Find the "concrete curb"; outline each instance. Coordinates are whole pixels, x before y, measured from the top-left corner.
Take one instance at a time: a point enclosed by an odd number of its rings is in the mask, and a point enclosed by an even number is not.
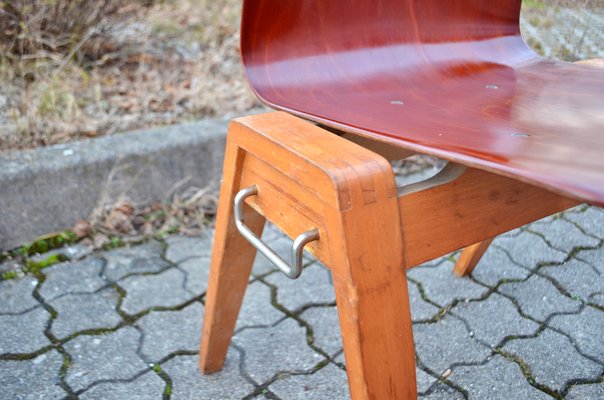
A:
[[[87,218],[106,192],[108,202],[124,193],[135,202],[161,201],[177,182],[190,177],[185,186],[204,187],[218,180],[221,172],[228,120],[205,120],[199,122],[149,130],[145,130],[29,150],[0,153],[0,250],[6,250],[31,240],[40,235],[71,227],[79,218]]]

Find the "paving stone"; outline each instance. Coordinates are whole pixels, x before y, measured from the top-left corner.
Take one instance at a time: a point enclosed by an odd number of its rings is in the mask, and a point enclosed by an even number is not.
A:
[[[562,295],[550,281],[537,275],[533,275],[526,281],[505,284],[499,287],[499,291],[512,297],[516,300],[519,305],[521,311],[525,314],[539,321],[544,321],[551,315],[555,313],[576,313],[581,307],[581,303],[577,301]]]
[[[309,323],[313,331],[314,345],[318,347],[332,357],[337,353],[342,350],[342,344],[338,316],[336,307],[314,307],[305,311],[300,315],[303,320]]]
[[[449,380],[467,391],[469,400],[480,400],[484,399],[495,400],[524,399],[538,400],[545,399],[551,400],[552,397],[530,385],[522,373],[519,365],[496,354],[486,365],[468,366],[461,366],[454,368]]]
[[[275,324],[287,315],[280,311],[271,304],[271,289],[265,284],[259,281],[248,284],[245,294],[240,312],[238,318],[236,326],[236,330],[246,327],[255,326],[269,326]]]
[[[224,367],[218,372],[208,375],[200,374],[198,367],[198,356],[178,356],[161,365],[161,368],[172,378],[172,399],[179,400],[197,400],[240,399],[254,390],[254,386],[241,376],[239,369],[240,357],[238,352],[234,349],[230,349],[227,355]]]
[[[604,212],[596,207],[589,207],[584,212],[578,213],[565,213],[564,218],[573,222],[580,226],[585,232],[602,240],[604,240]]]
[[[554,279],[557,282],[572,296],[578,297],[585,301],[594,294],[602,292],[604,285],[604,275],[599,274],[597,270],[591,265],[577,259],[573,259],[561,265],[541,268],[540,273]]]
[[[450,315],[447,315],[436,323],[423,323],[414,325],[413,329],[416,351],[423,364],[431,370],[439,374],[444,372],[455,363],[477,363],[482,361],[488,357],[491,351],[471,338],[467,330],[462,321]]]
[[[541,233],[545,238],[553,247],[566,253],[570,252],[574,247],[594,247],[599,245],[600,240],[594,238],[583,233],[572,223],[561,218],[559,218],[547,223],[536,222],[530,225],[529,229],[533,231]],[[568,239],[572,236],[572,240]]]
[[[25,312],[34,308],[40,305],[32,295],[33,291],[38,283],[37,279],[29,276],[26,276],[21,278],[13,279],[0,282],[0,314],[16,314]]]
[[[140,338],[140,333],[134,328],[128,326],[109,334],[88,336],[84,335],[75,338],[64,345],[65,350],[72,356],[72,366],[67,370],[66,381],[76,392],[86,388],[98,380],[128,380],[149,368],[136,353]]]
[[[295,320],[289,318],[272,327],[266,328],[248,328],[237,333],[233,338],[233,342],[245,351],[244,368],[248,375],[258,384],[262,384],[278,372],[306,372],[322,361],[324,357],[315,352],[306,343],[306,329],[298,324]]]
[[[515,237],[499,237],[496,242],[497,246],[505,250],[514,262],[529,269],[534,270],[539,264],[544,263],[560,262],[564,261],[567,256],[565,252],[559,250],[548,246],[547,242],[540,236],[530,232],[524,231]],[[545,224],[542,229],[546,232],[549,228],[549,224]],[[529,225],[531,230],[534,225]]]
[[[445,307],[456,300],[469,299],[478,299],[487,293],[488,289],[464,277],[457,277],[452,273],[454,263],[450,261],[446,261],[437,266],[423,266],[412,269],[408,271],[408,276],[422,285],[426,297],[441,307]]]
[[[580,355],[567,337],[550,329],[545,329],[538,337],[532,338],[512,340],[505,345],[503,350],[517,356],[523,360],[529,368],[536,381],[556,391],[560,392],[565,386],[566,382],[576,379],[595,379],[604,371],[602,366]],[[552,358],[552,351],[556,353]]]
[[[85,330],[104,328],[113,328],[122,321],[121,316],[117,313],[116,309],[119,299],[118,293],[112,288],[107,288],[95,294],[81,294],[67,295],[54,300],[50,304],[58,313],[57,317],[53,320],[51,327],[51,331],[57,338],[65,338],[73,333]]]
[[[154,371],[150,371],[130,382],[115,382],[101,383],[96,385],[78,396],[80,400],[136,400],[161,399],[165,388],[165,383]]]
[[[172,268],[156,275],[138,275],[129,277],[120,282],[120,285],[126,292],[121,308],[125,312],[131,314],[135,314],[151,307],[170,307],[179,305],[194,297],[191,293],[183,290],[185,276],[184,272],[176,268]]]
[[[333,285],[331,281],[329,271],[316,264],[314,264],[304,269],[299,279],[292,280],[280,273],[271,275],[265,279],[267,282],[277,287],[277,302],[292,312],[308,304],[323,304],[335,302],[335,293]]]
[[[429,393],[425,394],[426,395],[419,394],[419,398],[423,400],[461,400],[465,398],[460,392],[449,386],[443,383],[439,382],[432,387]]]
[[[512,301],[496,293],[492,293],[486,300],[475,302],[463,302],[456,305],[450,312],[466,321],[476,339],[491,347],[495,347],[505,338],[509,336],[527,335],[531,335],[535,333],[539,326],[537,323],[522,317],[518,312]]]
[[[494,287],[502,281],[517,280],[524,280],[531,272],[528,268],[517,265],[503,249],[497,246],[500,242],[505,246],[509,246],[509,242],[502,238],[498,237],[488,249],[474,270],[471,275],[474,279],[489,286]],[[515,238],[512,240],[520,240]]]
[[[425,393],[437,380],[433,376],[422,370],[416,367],[416,374],[417,388],[418,394]]]
[[[90,257],[80,261],[63,263],[56,265],[44,270],[46,278],[38,291],[46,301],[50,301],[62,295],[69,293],[92,293],[96,291],[107,284],[107,281],[99,276],[104,264],[104,260],[98,257]]]
[[[280,398],[291,400],[304,400],[308,399],[319,400],[346,400],[350,398],[346,373],[331,363],[312,374],[296,375],[292,375],[277,380],[269,386],[269,389]]]
[[[156,363],[173,352],[180,351],[197,351],[199,346],[199,341],[203,317],[203,306],[199,302],[194,302],[180,311],[153,311],[137,321],[136,325],[142,329],[143,333],[141,352],[147,359],[147,361]]]
[[[176,264],[178,264],[187,259],[197,257],[210,257],[212,249],[212,241],[214,233],[214,230],[206,230],[201,235],[192,237],[179,235],[167,237],[165,241],[168,246],[165,255],[166,259]]]
[[[604,381],[596,384],[582,384],[574,386],[570,389],[566,397],[566,400],[595,400],[604,399]]]
[[[0,315],[0,354],[19,354],[32,353],[50,344],[49,340],[44,334],[47,323],[50,318],[50,314],[42,307],[38,307],[25,313],[17,315]]]
[[[439,308],[425,301],[421,296],[418,286],[414,283],[409,281],[408,283],[409,297],[411,309],[412,321],[424,321],[429,320],[435,317],[439,312]]]
[[[196,296],[201,296],[207,289],[209,278],[210,258],[206,257],[196,257],[185,260],[177,266],[177,267],[186,273],[184,286],[190,293]]]
[[[63,363],[63,357],[57,351],[52,350],[37,357],[31,360],[23,361],[0,361],[0,386],[1,390],[0,397],[4,399],[33,400],[43,399],[47,400],[64,398],[67,394],[59,385],[59,375],[60,369]]]
[[[604,312],[588,306],[580,314],[562,315],[555,316],[547,323],[550,327],[558,329],[571,337],[584,355],[588,355],[604,364],[604,337],[601,332],[604,332]]]
[[[105,253],[104,256],[107,261],[103,273],[106,278],[112,281],[116,281],[129,274],[136,273],[149,273],[158,272],[170,266],[161,256],[163,249],[163,244],[154,240],[149,241],[149,242],[131,247],[118,248]]]
[[[418,394],[421,396],[423,394],[436,382],[436,379],[428,373],[417,367],[416,368],[416,377]],[[335,356],[333,361],[342,365],[345,366],[345,361],[343,352],[342,352]]]
[[[593,266],[595,271],[600,275],[604,275],[604,246],[600,247],[601,248],[590,250],[583,250],[577,253],[575,257],[576,258],[586,262],[592,266]]]

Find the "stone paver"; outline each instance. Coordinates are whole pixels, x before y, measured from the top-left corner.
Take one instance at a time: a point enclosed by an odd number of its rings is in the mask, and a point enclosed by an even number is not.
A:
[[[550,329],[545,329],[538,337],[511,341],[504,346],[503,350],[521,358],[528,367],[537,382],[559,392],[565,387],[566,383],[574,379],[594,380],[604,371],[602,366],[578,354],[567,337]],[[556,357],[551,357],[552,350],[556,352]]]
[[[596,272],[600,275],[604,275],[604,245],[599,248],[587,250],[582,250],[576,254],[575,258],[586,262],[592,266]]]
[[[598,270],[592,265],[575,258],[561,265],[541,268],[540,273],[553,279],[561,286],[572,296],[587,302],[593,295],[603,292],[604,284],[604,274],[600,274]]]
[[[233,337],[233,342],[245,352],[243,367],[247,374],[256,382],[260,384],[280,372],[286,371],[291,372],[308,372],[325,358],[311,349],[307,344],[306,337],[306,329],[298,324],[295,320],[289,318],[272,327],[266,328],[250,328],[242,330]],[[268,363],[269,358],[272,362]]]
[[[604,214],[596,208],[590,208],[580,213],[565,213],[564,218],[565,219],[575,223],[581,227],[586,233],[602,240],[604,240]]]
[[[151,362],[158,362],[165,357],[174,352],[181,351],[198,351],[201,328],[203,317],[203,308],[201,303],[195,302],[179,311],[153,311],[142,318],[135,324],[142,329],[143,335],[141,353]]]
[[[540,264],[562,262],[567,257],[566,253],[555,248],[549,246],[543,238],[536,234],[524,231],[515,237],[499,237],[496,241],[496,245],[507,252],[513,261],[520,265],[533,270]],[[543,231],[547,231],[549,223],[542,222]]]
[[[604,364],[604,335],[601,334],[604,332],[604,312],[591,307],[586,307],[582,312],[578,314],[554,316],[547,324],[551,327],[557,329],[565,333],[572,338],[583,354],[589,356],[603,364]]]
[[[240,399],[254,391],[254,386],[241,376],[239,370],[240,358],[239,353],[235,350],[231,349],[228,353],[224,366],[221,371],[210,375],[203,375],[198,372],[198,356],[178,356],[163,364],[162,369],[172,378],[172,398],[179,400],[205,400],[228,399]]]
[[[134,400],[161,399],[164,391],[166,383],[153,371],[149,371],[131,382],[117,382],[101,383],[96,385],[79,395],[80,400]]]
[[[423,287],[425,295],[434,303],[442,307],[452,304],[455,300],[470,299],[479,299],[488,292],[488,288],[475,283],[468,279],[454,276],[452,272],[454,263],[448,260],[437,266],[423,266],[412,269],[408,272],[408,276]]]
[[[577,385],[571,388],[566,396],[566,400],[587,400],[604,399],[604,381],[596,384],[583,384]]]
[[[332,364],[329,364],[313,374],[293,375],[277,380],[269,386],[269,389],[281,399],[296,400],[305,400],[309,399],[318,400],[344,400],[349,398],[346,373],[341,369]]]
[[[474,338],[480,341],[486,345],[493,348],[499,345],[505,337],[531,335],[535,333],[539,326],[536,322],[523,318],[518,314],[517,310],[512,301],[496,293],[492,293],[486,300],[482,301],[461,302],[454,307],[450,312],[467,322]],[[485,324],[488,319],[489,323]]]
[[[166,239],[166,243],[168,246],[165,255],[166,259],[176,264],[178,264],[190,258],[201,257],[205,257],[209,258],[211,254],[211,248],[213,233],[213,231],[207,231],[196,237],[178,236],[173,236]]]
[[[120,286],[127,292],[120,308],[128,314],[135,314],[152,307],[172,307],[177,306],[196,296],[183,289],[185,274],[182,270],[172,268],[155,275],[137,275],[131,276],[120,282]]]
[[[75,391],[87,388],[96,381],[105,380],[129,380],[148,369],[147,365],[136,353],[141,335],[137,330],[131,327],[125,327],[109,334],[89,336],[83,335],[72,340],[64,345],[65,350],[72,356],[72,366],[67,370],[66,381]]]
[[[471,275],[477,281],[489,286],[493,287],[503,281],[518,280],[522,280],[527,278],[531,272],[528,267],[520,266],[513,261],[506,251],[498,245],[509,247],[510,242],[503,238],[498,237],[494,241],[492,246],[490,246]],[[520,234],[525,236],[525,233]]]
[[[153,240],[138,246],[120,248],[106,252],[104,256],[107,262],[102,274],[111,281],[116,281],[127,275],[135,273],[149,273],[158,272],[170,266],[161,256],[164,250],[164,245],[157,241]]]
[[[318,264],[314,264],[305,269],[298,280],[291,280],[281,273],[271,275],[266,278],[266,282],[278,287],[277,302],[289,310],[293,312],[308,304],[326,304],[335,302],[335,292],[329,276],[329,272]]]
[[[260,281],[256,281],[248,285],[243,301],[236,327],[237,330],[247,327],[256,326],[269,326],[274,324],[285,317],[285,313],[270,305],[271,301],[271,291],[270,287]]]
[[[420,290],[416,284],[408,280],[409,300],[410,300],[411,312],[413,322],[429,320],[437,316],[440,311],[439,308],[425,301],[421,296]]]
[[[25,361],[0,361],[0,397],[4,399],[34,400],[43,399],[51,400],[64,398],[67,394],[60,386],[59,375],[60,368],[63,363],[63,358],[57,351],[52,350],[31,360]]]
[[[50,304],[57,313],[57,317],[52,321],[51,332],[58,338],[64,338],[76,332],[93,329],[110,328],[114,327],[122,321],[121,316],[117,313],[116,309],[119,299],[118,293],[112,288],[106,288],[94,294],[76,294],[63,296],[58,299],[51,302]]]
[[[561,218],[559,218],[547,223],[537,222],[531,225],[530,230],[542,234],[547,241],[551,244],[551,246],[566,253],[570,252],[574,247],[594,247],[600,245],[600,240],[590,236],[586,235],[574,224]],[[573,237],[573,241],[568,240],[569,235]]]
[[[312,327],[313,333],[313,344],[331,356],[333,356],[337,353],[342,350],[342,342],[340,332],[339,322],[336,307],[313,307],[303,312],[300,317]]]
[[[189,258],[178,265],[178,268],[186,273],[184,284],[185,289],[195,296],[201,296],[207,289],[208,279],[209,275],[210,261],[210,257],[196,257],[192,258]]]
[[[38,282],[35,278],[27,276],[22,278],[0,282],[0,315],[5,314],[17,314],[25,312],[34,308],[40,305],[33,296],[33,291]]]
[[[552,400],[551,396],[530,385],[523,375],[519,365],[500,356],[495,356],[489,362],[484,365],[470,366],[462,366],[455,368],[449,378],[454,383],[468,390],[470,400],[481,400],[485,399],[494,400],[524,399],[539,400]]]
[[[0,315],[0,354],[23,354],[36,352],[42,348],[51,344],[49,340],[44,334],[47,323],[51,316],[43,307],[38,307],[25,313],[17,315]]]
[[[479,363],[486,359],[491,352],[485,346],[480,344],[472,338],[461,320],[449,315],[447,315],[436,323],[426,324],[418,324],[414,325],[413,330],[416,350],[423,365],[438,374],[442,374],[454,364],[463,363]]]
[[[63,263],[56,265],[44,270],[46,278],[39,291],[40,295],[48,302],[60,296],[70,293],[92,293],[107,285],[107,281],[101,278],[100,274],[105,263],[104,260],[98,257],[89,257],[80,261],[68,263]]]
[[[553,284],[548,280],[537,275],[533,275],[527,280],[523,282],[517,282],[505,284],[499,287],[500,292],[514,298],[523,313],[539,321],[544,321],[551,315],[555,313],[574,313],[580,311],[581,303],[561,294]]]

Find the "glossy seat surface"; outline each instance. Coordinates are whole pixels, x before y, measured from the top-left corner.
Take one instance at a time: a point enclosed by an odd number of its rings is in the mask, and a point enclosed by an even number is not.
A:
[[[536,55],[522,40],[519,29],[520,0],[485,1],[481,0],[286,0],[245,0],[242,27],[242,54],[249,81],[259,97],[270,106],[343,130],[512,177],[596,204],[604,204],[604,70],[593,67],[548,60]]]

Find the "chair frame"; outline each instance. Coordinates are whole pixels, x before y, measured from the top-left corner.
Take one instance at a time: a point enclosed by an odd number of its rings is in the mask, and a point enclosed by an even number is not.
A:
[[[578,201],[526,183],[489,172],[450,163],[442,172],[425,181],[397,188],[389,159],[401,158],[405,151],[387,144],[343,134],[337,134],[281,111],[234,119],[229,129],[211,265],[200,351],[200,369],[206,373],[216,372],[223,366],[257,250],[238,231],[234,211],[235,196],[243,189],[255,185],[258,193],[246,199],[244,209],[245,225],[259,237],[267,219],[292,238],[313,229],[318,229],[319,239],[306,244],[306,249],[316,256],[332,272],[350,390],[352,399],[417,399],[415,357],[406,270],[466,246],[454,270],[459,276],[470,273],[495,236],[547,216],[577,205]]]

